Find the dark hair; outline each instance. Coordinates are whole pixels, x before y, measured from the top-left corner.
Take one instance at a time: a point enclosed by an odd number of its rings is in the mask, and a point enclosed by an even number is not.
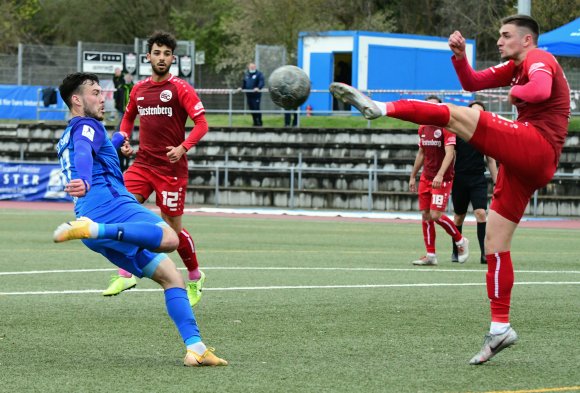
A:
[[[515,15],[509,16],[501,20],[502,25],[509,24],[513,24],[518,27],[522,27],[528,29],[532,34],[533,42],[537,45],[540,30],[538,22],[533,18],[531,16],[518,14],[519,15]]]
[[[84,84],[87,81],[91,81],[91,84],[100,84],[99,79],[97,75],[91,73],[77,72],[78,73],[69,74],[64,78],[62,83],[59,87],[59,91],[62,98],[64,102],[65,102],[69,109],[71,109],[71,99],[72,95],[76,93],[80,90],[80,86]]]
[[[431,96],[426,97],[425,101],[433,100],[437,100],[440,103],[442,103],[442,101],[438,96],[434,95],[429,95]]]
[[[475,105],[480,105],[485,112],[486,108],[483,102],[479,101],[475,100],[477,101],[470,102],[468,105],[470,108],[474,106]]]
[[[147,42],[147,53],[151,53],[152,47],[155,44],[162,46],[166,46],[170,48],[174,52],[177,46],[176,38],[171,34],[167,32],[161,31],[155,31],[152,35]]]

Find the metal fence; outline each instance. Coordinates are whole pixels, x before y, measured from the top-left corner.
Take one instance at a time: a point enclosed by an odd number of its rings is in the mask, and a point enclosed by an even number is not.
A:
[[[60,84],[64,76],[70,73],[77,71],[77,49],[73,47],[61,46],[31,45],[19,45],[19,52],[17,66],[17,84],[22,85],[39,85],[50,86]]]
[[[206,171],[212,173],[214,189],[214,202],[216,207],[221,207],[220,192],[230,187],[229,180],[229,172],[242,171],[250,171],[265,173],[288,173],[288,208],[295,209],[297,194],[305,190],[302,180],[303,175],[307,173],[316,174],[347,174],[364,176],[366,181],[366,206],[368,211],[374,211],[373,194],[379,191],[378,180],[380,176],[410,176],[410,171],[403,169],[379,169],[376,164],[366,169],[340,168],[304,167],[300,159],[298,165],[284,166],[264,166],[233,164],[226,160],[222,165],[216,164],[202,165],[190,164],[188,168]],[[570,173],[556,172],[551,182],[557,182],[563,180],[571,180],[580,181],[580,173]],[[530,203],[530,214],[537,216],[538,210],[538,199],[539,191],[535,190]],[[452,212],[452,204],[450,200],[448,211]],[[490,174],[486,171],[486,175],[489,179]]]
[[[466,92],[462,90],[455,91],[449,90],[426,91],[406,90],[369,90],[364,92],[371,96],[379,94],[388,94],[395,99],[423,99],[430,95],[437,95],[446,103],[453,103],[459,105],[465,105],[469,102],[476,100],[483,102],[486,106],[486,110],[514,120],[517,116],[516,108],[507,102],[507,88],[497,90],[487,90],[475,93]],[[236,89],[196,89],[198,94],[208,114],[227,114],[229,121],[229,126],[233,126],[233,116],[238,115],[248,115],[255,111],[251,111],[247,107],[244,91],[240,91]],[[345,111],[333,110],[330,103],[331,99],[329,90],[312,90],[311,95],[324,95],[328,97],[330,109],[308,108],[303,107],[294,111],[286,111],[276,106],[269,98],[268,89],[262,89],[262,104],[260,114],[281,115],[285,113],[296,113],[299,126],[301,117],[318,115],[327,116],[331,115],[342,116],[360,115],[356,109]],[[105,109],[108,114],[108,118],[114,117],[116,112],[114,108],[112,82],[106,81],[103,85],[103,90],[105,94]],[[571,91],[572,116],[580,116],[580,90]],[[39,89],[39,98],[37,108],[37,121],[42,112],[69,112],[64,108],[44,108]],[[372,129],[372,121],[367,121],[367,127]]]
[[[59,85],[64,75],[80,70],[80,60],[78,56],[79,50],[84,50],[143,53],[143,39],[136,39],[134,44],[97,43],[85,42],[80,42],[75,46],[39,45],[25,44],[19,44],[18,54],[0,54],[0,84],[17,84],[51,86]],[[276,46],[256,45],[256,59],[259,63],[259,67],[267,78],[276,67],[287,63],[287,54],[283,47]],[[580,66],[577,61],[563,57],[562,64],[571,88],[575,90],[580,90]],[[498,61],[477,60],[476,65],[478,70],[491,66],[496,65]],[[188,45],[181,45],[185,42],[181,40],[176,51],[176,55],[187,54],[185,50]],[[214,87],[227,85],[227,83],[215,83]],[[206,68],[205,73],[209,74],[211,72]],[[225,76],[221,79],[226,80]]]

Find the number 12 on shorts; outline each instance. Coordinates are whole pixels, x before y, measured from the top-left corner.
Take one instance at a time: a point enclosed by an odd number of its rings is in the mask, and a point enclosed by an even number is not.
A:
[[[171,210],[175,210],[178,206],[179,193],[178,192],[174,192],[162,191],[161,193],[163,197],[163,205],[168,207]]]

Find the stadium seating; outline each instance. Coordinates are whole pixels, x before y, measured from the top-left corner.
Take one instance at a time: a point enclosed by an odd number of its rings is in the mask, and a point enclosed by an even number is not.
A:
[[[213,127],[200,144],[189,152],[190,164],[190,179],[187,202],[198,205],[286,207],[325,209],[348,209],[404,211],[418,210],[416,195],[408,192],[408,179],[417,149],[417,130],[345,129],[233,128]],[[580,214],[580,143],[580,138],[574,135],[568,137],[556,179],[539,192],[535,205],[538,215],[558,215],[567,216]],[[12,124],[0,124],[0,161],[56,161],[55,145],[63,130],[62,125],[50,124],[17,125]],[[527,213],[533,212],[534,203],[533,199]],[[133,137],[138,139],[138,130]]]

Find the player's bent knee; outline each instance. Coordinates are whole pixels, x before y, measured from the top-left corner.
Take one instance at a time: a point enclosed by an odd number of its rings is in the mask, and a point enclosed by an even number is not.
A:
[[[465,141],[469,141],[475,132],[480,116],[480,111],[471,108],[459,106],[452,104],[447,104],[450,111],[450,119],[447,127],[446,128],[457,135]]]
[[[455,214],[454,217],[454,222],[456,226],[463,225],[466,215],[467,214]]]
[[[431,210],[430,213],[430,219],[434,221],[437,221],[442,216],[442,212],[434,210]]]
[[[183,277],[171,259],[168,257],[160,262],[155,271],[151,277],[151,279],[158,283],[165,289],[177,287],[181,288],[185,288],[185,283]]]
[[[484,209],[477,209],[474,211],[474,215],[475,217],[477,222],[480,223],[486,222],[486,213]]]
[[[179,245],[179,239],[177,234],[171,227],[167,226],[163,226],[163,237],[159,248],[155,251],[160,252],[171,252],[177,249]]]

